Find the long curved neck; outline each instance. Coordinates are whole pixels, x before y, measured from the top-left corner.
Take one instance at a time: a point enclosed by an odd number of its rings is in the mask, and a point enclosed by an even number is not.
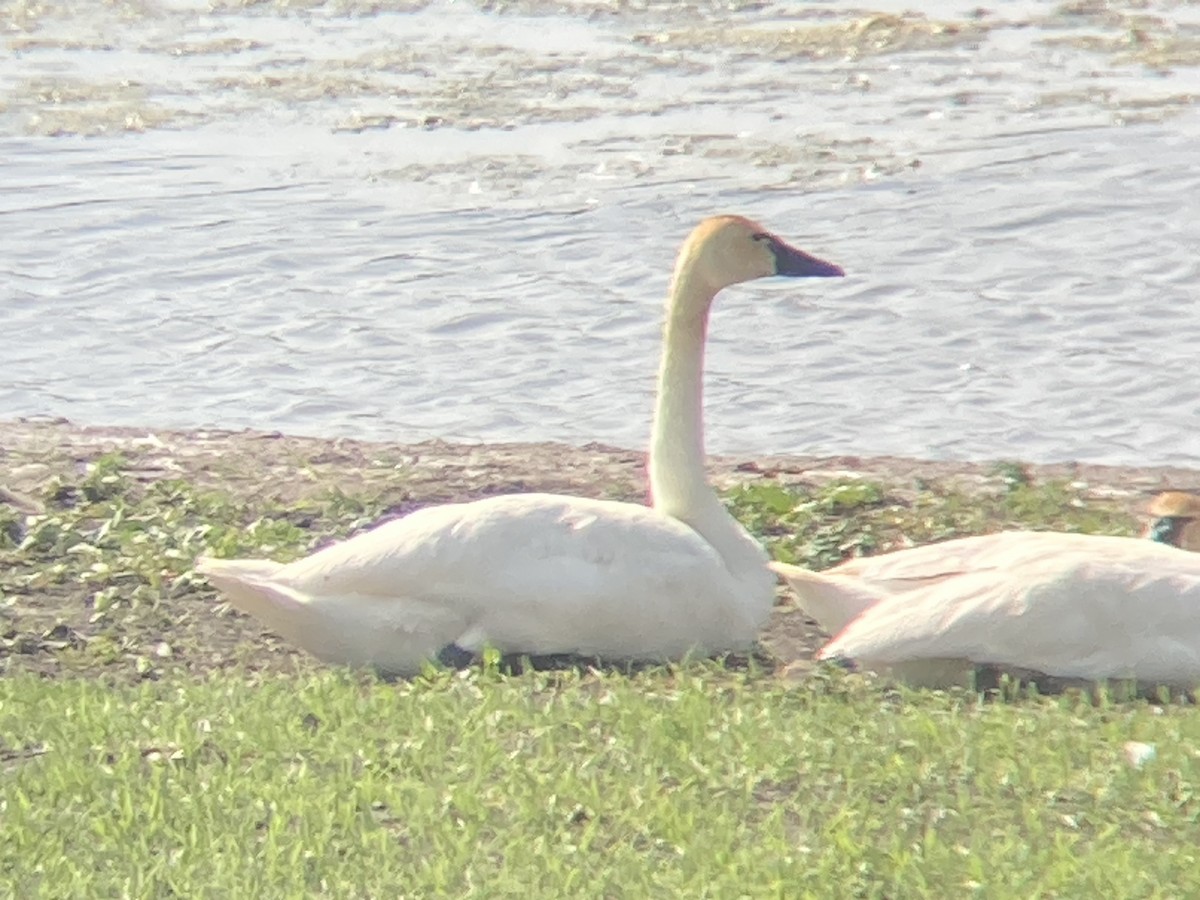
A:
[[[715,292],[698,285],[680,271],[673,281],[664,324],[662,355],[650,452],[649,470],[654,507],[668,515],[686,520],[686,515],[703,497],[713,494],[706,480],[703,428],[703,365],[709,310]]]
[[[715,291],[689,277],[686,265],[681,265],[673,281],[664,328],[663,349],[650,451],[649,470],[653,507],[695,529],[722,557],[735,574],[746,568],[761,568],[765,557],[762,549],[729,514],[706,479],[703,428],[703,361],[709,310]]]

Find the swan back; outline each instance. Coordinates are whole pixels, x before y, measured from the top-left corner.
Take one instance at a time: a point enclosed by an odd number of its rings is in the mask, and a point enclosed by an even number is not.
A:
[[[667,659],[749,646],[770,613],[773,594],[770,573],[760,564],[757,582],[739,579],[711,545],[686,525],[638,505],[545,494],[514,494],[466,503],[427,507],[285,566],[264,561],[202,560],[198,568],[240,608],[320,659],[354,665],[370,665],[393,674],[417,673],[424,662],[449,644],[473,652],[488,644],[505,653],[573,653],[617,659]]]

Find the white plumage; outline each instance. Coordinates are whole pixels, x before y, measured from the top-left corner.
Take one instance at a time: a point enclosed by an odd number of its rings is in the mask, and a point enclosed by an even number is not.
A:
[[[617,658],[678,657],[693,647],[714,648],[750,643],[762,622],[764,590],[734,577],[715,550],[687,525],[636,505],[539,494],[520,494],[423,509],[285,567],[251,561],[205,561],[206,574],[234,603],[288,639],[329,662],[377,666],[387,671],[405,672],[449,644],[474,651],[487,643],[507,651],[541,654],[568,652]],[[770,589],[763,556],[762,581]]]
[[[682,246],[669,297],[650,461],[653,507],[548,494],[518,494],[423,509],[286,566],[262,560],[201,559],[196,567],[240,609],[324,661],[408,675],[448,646],[474,652],[488,644],[505,653],[594,655],[614,659],[663,659],[747,647],[765,622],[773,605],[774,583],[763,549],[727,512],[705,478],[702,426],[703,347],[711,301],[719,289],[768,275],[837,276],[841,269],[800,252],[746,219],[724,215],[702,222]]]
[[[1133,538],[1043,532],[1007,532],[960,539],[854,560],[820,574],[778,562],[770,566],[788,582],[803,609],[835,637],[817,654],[821,659],[848,659],[915,684],[939,686],[965,682],[975,665],[984,664],[1060,677],[1090,680],[1119,679],[1190,687],[1200,683],[1200,556],[1159,542]]]

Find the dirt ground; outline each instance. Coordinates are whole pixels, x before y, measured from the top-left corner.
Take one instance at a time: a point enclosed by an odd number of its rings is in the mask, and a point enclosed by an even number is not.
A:
[[[145,482],[174,477],[244,495],[292,501],[337,487],[351,496],[370,490],[375,481],[403,466],[405,495],[392,514],[417,506],[519,491],[551,491],[633,501],[645,500],[644,453],[595,444],[579,447],[551,444],[463,445],[434,441],[415,444],[384,444],[245,431],[189,431],[77,426],[65,421],[0,422],[0,502],[28,512],[36,508],[40,488],[53,474],[80,474],[100,455],[119,450],[131,463],[134,476]],[[142,635],[126,655],[145,654],[155,671],[183,667],[194,673],[250,663],[255,669],[312,665],[240,615],[219,612],[216,603],[199,608],[194,594],[163,602],[161,635]],[[951,484],[966,491],[998,490],[1000,478],[987,463],[938,462],[896,458],[775,456],[740,459],[713,457],[710,462],[711,478],[721,487],[765,478],[812,484],[859,475],[901,491],[917,482]],[[55,623],[33,647],[13,630],[0,645],[0,671],[34,670],[49,675],[58,673],[56,650],[91,638],[82,588],[23,598],[24,605],[35,607],[39,621]],[[1163,489],[1200,490],[1200,470],[1059,464],[1028,467],[1035,480],[1066,478],[1084,485],[1084,495],[1118,503],[1138,515],[1150,496]],[[806,660],[823,641],[823,634],[781,595],[775,615],[761,642],[767,662],[788,664]],[[186,631],[188,639],[175,645],[209,648],[172,661],[155,658],[155,648],[168,643],[174,630]]]

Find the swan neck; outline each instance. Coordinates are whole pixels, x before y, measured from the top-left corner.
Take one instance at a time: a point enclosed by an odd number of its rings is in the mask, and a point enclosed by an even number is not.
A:
[[[707,480],[703,431],[703,360],[710,306],[716,292],[688,277],[687,271],[677,272],[668,303],[649,464],[653,508],[692,527],[722,558],[734,577],[760,577],[765,571],[766,553],[730,514]]]
[[[715,292],[700,286],[683,271],[678,271],[674,280],[667,307],[649,464],[652,494],[655,507],[674,517],[683,518],[682,513],[695,505],[701,495],[712,493],[706,481],[703,429],[703,360],[710,306]]]

